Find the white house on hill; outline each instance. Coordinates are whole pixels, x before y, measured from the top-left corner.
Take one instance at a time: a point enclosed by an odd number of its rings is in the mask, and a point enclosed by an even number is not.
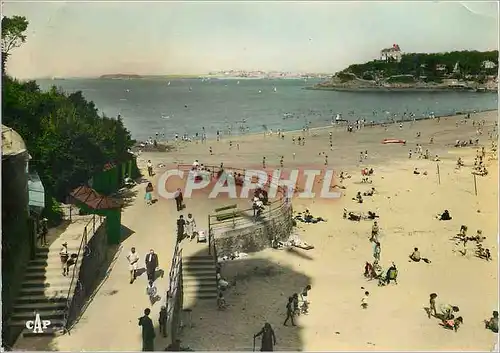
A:
[[[482,62],[482,67],[485,69],[493,69],[497,66],[494,62],[487,60]]]
[[[392,44],[394,45],[390,48],[382,49],[380,53],[380,60],[387,61],[387,62],[391,61],[400,62],[402,58],[402,53],[398,44]]]

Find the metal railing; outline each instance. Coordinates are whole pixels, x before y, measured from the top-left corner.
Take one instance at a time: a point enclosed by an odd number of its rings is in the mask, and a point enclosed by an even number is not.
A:
[[[70,284],[66,298],[66,304],[64,322],[64,333],[70,333],[70,329],[71,323],[70,319],[72,316],[72,312],[75,308],[74,297],[74,292],[77,285],[80,284],[79,279],[79,271],[77,271],[78,266],[80,261],[82,261],[81,257],[87,252],[87,247],[89,236],[88,237],[90,226],[91,228],[91,234],[90,238],[94,235],[99,227],[102,223],[102,217],[98,215],[98,222],[96,222],[96,215],[94,214],[92,218],[88,222],[85,226],[84,229],[79,247],[71,275],[71,279]]]
[[[180,246],[180,242],[177,241],[175,246],[169,273],[169,286],[166,295],[166,307],[167,311],[166,326],[172,341],[172,342],[177,338],[177,334],[180,327],[179,317],[182,307],[182,249]]]

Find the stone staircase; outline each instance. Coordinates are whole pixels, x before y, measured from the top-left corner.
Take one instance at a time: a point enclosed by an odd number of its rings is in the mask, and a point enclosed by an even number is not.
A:
[[[59,253],[59,248],[51,246],[51,248],[38,248],[34,259],[30,261],[26,269],[25,277],[22,283],[18,297],[13,307],[13,311],[9,320],[8,325],[17,331],[24,337],[39,336],[43,335],[48,336],[54,336],[63,332],[68,291],[69,291],[73,266],[70,269],[70,274],[66,277],[62,275],[62,271]],[[35,311],[40,315],[41,320],[50,320],[51,324],[42,334],[38,333],[34,333],[26,328],[26,322],[35,319]],[[73,284],[74,289],[78,276],[81,259],[79,259],[75,274],[76,278]],[[78,247],[67,246],[69,254],[78,252]]]
[[[216,279],[216,270],[214,256],[206,255],[199,255],[197,256],[183,257],[182,268],[183,294],[183,308],[191,308],[195,304],[196,300],[203,300],[207,299],[216,301],[218,293]]]

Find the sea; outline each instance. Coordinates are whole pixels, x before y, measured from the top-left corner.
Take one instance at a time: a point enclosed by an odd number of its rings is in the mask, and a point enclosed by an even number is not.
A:
[[[136,140],[144,141],[151,137],[159,136],[169,141],[176,135],[193,137],[197,132],[200,137],[204,130],[208,137],[213,137],[217,133],[235,135],[281,129],[285,131],[302,129],[307,123],[311,127],[329,126],[338,113],[347,120],[365,119],[369,121],[381,122],[393,118],[400,119],[413,113],[417,119],[424,118],[430,115],[441,116],[470,112],[498,109],[498,93],[450,92],[346,92],[311,90],[303,89],[320,81],[309,79],[203,79],[199,78],[181,79],[156,79],[64,79],[38,80],[40,87],[45,90],[54,85],[69,93],[81,91],[86,98],[93,101],[100,112],[110,117],[120,116]]]

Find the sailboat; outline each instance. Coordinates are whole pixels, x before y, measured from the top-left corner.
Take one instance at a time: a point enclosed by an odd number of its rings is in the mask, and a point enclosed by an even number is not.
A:
[[[237,84],[240,84],[240,81],[237,81]]]
[[[167,84],[169,87],[171,83],[170,82],[169,80]]]
[[[277,92],[277,88],[275,86],[273,89],[274,92]]]

